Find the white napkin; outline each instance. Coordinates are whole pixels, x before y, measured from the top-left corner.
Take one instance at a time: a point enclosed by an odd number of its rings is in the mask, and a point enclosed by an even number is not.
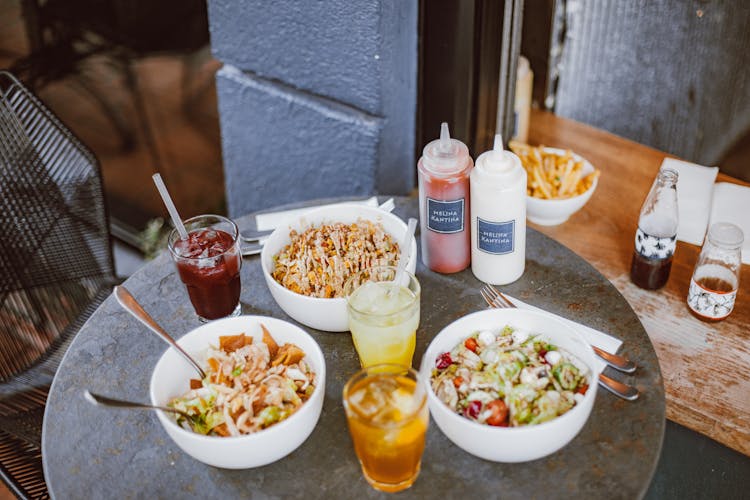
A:
[[[314,208],[319,208],[339,205],[343,203],[335,203],[333,204],[323,205],[298,209],[294,209],[283,211],[260,214],[256,215],[256,227],[258,231],[262,231],[275,229],[290,219],[298,216]],[[374,196],[366,200],[343,202],[348,204],[352,203],[365,205],[374,207],[378,206],[377,197]]]
[[[730,183],[717,183],[714,188],[712,209],[711,210],[710,223],[721,222],[729,222],[740,227],[744,234],[744,241],[742,249],[742,262],[746,264],[750,264],[750,188]]]
[[[619,348],[622,344],[622,341],[610,335],[605,333],[567,319],[526,303],[505,293],[503,294],[520,309],[524,309],[544,312],[554,316],[578,332],[590,344],[611,353],[616,353]],[[596,365],[594,368],[599,374],[606,368],[606,363],[597,356],[595,356]]]
[[[669,167],[675,169],[679,175],[677,186],[679,221],[677,235],[678,240],[701,246],[704,239],[708,224],[714,182],[718,173],[718,167],[708,167],[670,158],[665,158],[662,163],[661,168]]]

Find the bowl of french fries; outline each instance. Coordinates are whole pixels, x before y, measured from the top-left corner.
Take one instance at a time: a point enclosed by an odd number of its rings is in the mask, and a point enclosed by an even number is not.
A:
[[[564,222],[587,203],[596,189],[600,172],[585,159],[569,150],[539,146],[532,146],[511,141],[510,148],[520,159],[527,173],[527,217],[529,221],[542,225],[557,225]]]

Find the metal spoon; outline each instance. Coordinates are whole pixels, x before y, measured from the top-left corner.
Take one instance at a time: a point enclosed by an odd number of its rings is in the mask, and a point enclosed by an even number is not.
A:
[[[198,372],[201,379],[205,378],[206,374],[198,363],[186,352],[177,343],[143,308],[129,291],[122,285],[114,287],[114,294],[119,304],[127,311],[140,321],[144,325],[178,351]]]
[[[98,406],[99,405],[114,408],[142,409],[151,410],[160,410],[181,415],[192,425],[194,417],[183,411],[175,408],[153,405],[137,402],[118,399],[106,397],[99,394],[93,393],[88,390],[84,390],[84,397],[91,403]]]

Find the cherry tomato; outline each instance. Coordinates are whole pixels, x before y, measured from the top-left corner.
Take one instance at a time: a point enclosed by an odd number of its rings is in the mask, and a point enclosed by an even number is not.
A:
[[[471,337],[467,338],[464,344],[466,348],[475,353],[477,349],[478,345],[477,340]]]
[[[438,356],[436,363],[436,367],[439,371],[445,369],[453,363],[449,352],[445,352]]]
[[[482,402],[475,400],[471,401],[464,411],[465,416],[473,419],[477,418],[482,408]]]
[[[453,383],[456,388],[459,388],[464,381],[462,377],[461,376],[457,376],[457,377],[453,379]]]
[[[580,394],[585,395],[587,391],[589,386],[587,384],[583,384],[575,391]]]
[[[508,409],[506,405],[503,400],[497,399],[487,404],[487,409],[491,411],[491,415],[486,419],[487,424],[494,426],[507,426]]]

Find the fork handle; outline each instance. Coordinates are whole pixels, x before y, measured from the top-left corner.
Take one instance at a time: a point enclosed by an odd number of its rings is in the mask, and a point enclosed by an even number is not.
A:
[[[606,351],[592,345],[595,354],[605,361],[606,364],[621,372],[632,373],[636,370],[636,364],[626,358]],[[516,304],[490,284],[486,284],[481,292],[482,296],[490,307],[511,308],[517,308]]]
[[[625,357],[610,353],[592,345],[592,347],[595,353],[610,366],[619,371],[626,373],[633,373],[636,369],[636,364]]]
[[[630,401],[636,400],[639,396],[639,392],[636,388],[610,378],[603,374],[600,374],[598,382],[600,386],[621,398]]]
[[[246,257],[260,254],[263,248],[263,244],[257,243],[253,245],[243,245],[241,248],[241,256]]]

